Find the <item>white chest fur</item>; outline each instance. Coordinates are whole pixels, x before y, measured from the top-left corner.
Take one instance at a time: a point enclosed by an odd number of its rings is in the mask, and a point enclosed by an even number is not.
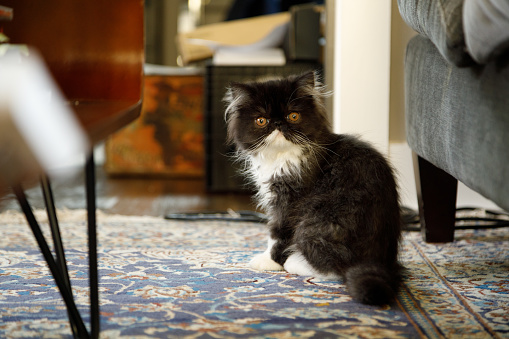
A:
[[[250,167],[249,172],[259,191],[257,195],[258,200],[261,207],[267,210],[271,197],[271,193],[269,187],[269,180],[282,176],[289,176],[299,178],[301,174],[301,170],[306,160],[304,153],[304,148],[287,140],[280,131],[276,130],[265,139],[264,145],[249,157]]]

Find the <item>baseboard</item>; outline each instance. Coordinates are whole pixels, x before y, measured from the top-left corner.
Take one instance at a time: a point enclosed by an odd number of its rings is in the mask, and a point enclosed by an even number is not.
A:
[[[407,143],[389,143],[389,158],[396,172],[397,180],[399,186],[401,203],[404,206],[414,209],[418,209],[417,196],[413,169],[412,152]]]

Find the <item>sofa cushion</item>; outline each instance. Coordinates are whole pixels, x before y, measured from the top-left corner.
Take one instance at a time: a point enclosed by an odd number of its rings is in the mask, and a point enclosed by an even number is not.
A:
[[[494,62],[467,68],[458,68],[446,62],[430,40],[418,35],[409,41],[405,62],[405,103],[407,140],[412,150],[425,159],[445,171],[505,209],[509,211],[509,159],[508,155],[509,135],[509,64],[503,65]]]
[[[486,63],[505,51],[509,46],[509,0],[465,0],[463,11],[465,12],[463,16],[465,40],[468,51],[474,60],[480,63]]]
[[[445,59],[458,66],[467,66],[474,62],[467,52],[464,38],[462,18],[463,12],[463,0],[398,0],[398,4],[401,15],[407,24],[419,33],[427,37],[433,42]]]

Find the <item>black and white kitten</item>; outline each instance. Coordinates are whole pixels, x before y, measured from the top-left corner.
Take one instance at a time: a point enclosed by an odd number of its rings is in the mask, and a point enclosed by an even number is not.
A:
[[[365,304],[384,304],[393,301],[401,279],[398,257],[401,223],[397,189],[392,169],[384,157],[370,145],[350,135],[338,135],[331,132],[323,103],[324,92],[314,73],[309,72],[298,76],[247,83],[232,83],[225,96],[228,139],[236,145],[240,157],[246,162],[246,170],[258,190],[256,198],[269,217],[268,225],[270,232],[267,251],[252,258],[251,267],[260,270],[285,270],[290,273],[327,279],[343,278],[353,298]]]

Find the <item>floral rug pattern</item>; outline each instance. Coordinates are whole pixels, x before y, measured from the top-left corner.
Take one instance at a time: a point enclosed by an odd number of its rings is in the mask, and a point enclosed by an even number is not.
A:
[[[292,337],[315,338],[357,337],[368,338],[445,338],[464,337],[474,338],[509,337],[509,229],[473,230],[456,231],[456,242],[447,244],[424,244],[419,233],[405,233],[400,259],[407,269],[404,284],[395,303],[382,307],[367,306],[353,302],[341,281],[322,281],[309,277],[301,277],[282,272],[260,272],[250,269],[247,264],[253,254],[263,251],[266,245],[265,226],[257,223],[168,221],[161,218],[114,216],[99,213],[98,222],[101,323],[101,338],[285,338]],[[0,338],[72,338],[64,304],[23,216],[16,212],[0,213]],[[59,217],[75,299],[87,324],[88,322],[88,285],[85,211],[64,211]],[[44,223],[44,213],[37,211],[37,216],[49,240],[49,231]]]

